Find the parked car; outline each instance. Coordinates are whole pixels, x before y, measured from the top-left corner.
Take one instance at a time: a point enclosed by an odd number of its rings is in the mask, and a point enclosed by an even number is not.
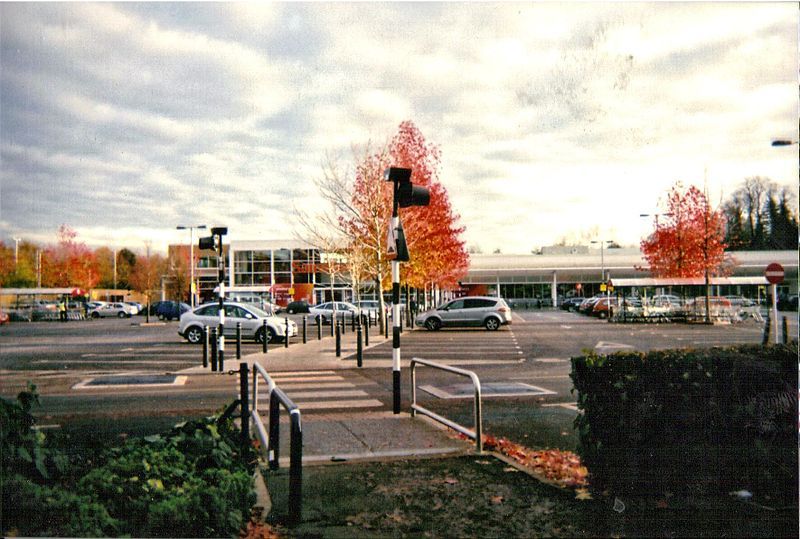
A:
[[[299,300],[297,301],[292,301],[286,306],[285,310],[288,314],[305,313],[310,313],[310,305],[304,300]]]
[[[679,308],[684,304],[681,298],[677,296],[669,294],[661,294],[652,296],[648,301],[649,306],[654,307],[663,307],[671,309],[675,309]]]
[[[587,314],[587,315],[591,314],[595,303],[605,296],[595,296],[588,298],[584,299],[579,305],[577,310],[582,314]]]
[[[321,324],[329,323],[332,320],[334,311],[334,306],[335,304],[336,316],[341,317],[343,312],[346,319],[349,320],[350,313],[358,313],[360,309],[351,303],[345,302],[327,302],[310,307],[309,313],[314,320],[319,319]]]
[[[415,318],[415,325],[423,327],[429,330],[438,330],[443,327],[456,327],[483,326],[488,330],[497,330],[500,326],[512,323],[512,311],[504,299],[496,297],[480,296],[470,296],[449,301],[437,308],[420,314]]]
[[[377,320],[379,317],[380,306],[379,301],[375,300],[363,300],[359,301],[357,305],[361,314],[364,318],[368,317],[373,320]]]
[[[128,318],[132,316],[132,311],[131,307],[124,303],[118,302],[113,303],[106,303],[94,308],[89,312],[89,316],[94,319],[108,317]]]
[[[0,311],[0,325],[8,324],[10,321],[10,317],[5,311],[1,310]]]
[[[142,311],[143,307],[141,303],[135,302],[125,302],[125,304],[129,305],[131,308],[132,314],[135,315]]]
[[[567,298],[561,303],[561,309],[566,310],[571,312],[577,310],[578,306],[587,298],[580,296],[573,297]]]
[[[287,327],[285,318],[274,316],[249,303],[225,302],[225,336],[235,337],[237,323],[241,323],[243,338],[252,339],[262,344],[266,338],[268,342],[285,338]],[[215,302],[199,306],[195,309],[186,313],[181,316],[178,334],[194,345],[203,341],[203,326],[216,327],[219,322],[219,304]],[[288,328],[290,338],[297,335],[297,324],[289,319]],[[264,325],[265,320],[267,325],[267,331],[265,336]]]
[[[171,301],[160,301],[155,312],[159,319],[170,321],[174,319],[180,319],[183,314],[191,310],[191,307],[186,303]]]

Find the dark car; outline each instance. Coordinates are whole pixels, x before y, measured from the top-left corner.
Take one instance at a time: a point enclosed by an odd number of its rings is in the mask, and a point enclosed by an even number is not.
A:
[[[310,305],[305,300],[291,301],[284,310],[289,314],[304,313],[309,313],[310,309]]]
[[[584,297],[577,296],[575,297],[566,298],[561,305],[561,309],[570,311],[574,311],[578,309],[579,305],[587,298]]]
[[[192,308],[186,303],[181,303],[173,301],[159,301],[156,307],[155,313],[159,319],[170,321],[174,319],[176,320],[180,319],[181,315]]]

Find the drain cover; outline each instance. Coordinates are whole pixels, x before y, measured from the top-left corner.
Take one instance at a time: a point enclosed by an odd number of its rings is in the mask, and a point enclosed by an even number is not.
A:
[[[116,388],[123,387],[147,387],[168,386],[183,385],[186,381],[186,376],[150,374],[143,374],[141,375],[117,375],[103,376],[86,379],[75,385],[73,389],[112,387]]]
[[[481,384],[481,397],[524,396],[530,396],[555,394],[555,392],[539,387],[523,383],[515,382],[490,382]],[[445,386],[436,386],[428,385],[420,386],[421,389],[437,397],[444,399],[470,398],[474,396],[474,385],[466,383],[464,384],[456,384]]]

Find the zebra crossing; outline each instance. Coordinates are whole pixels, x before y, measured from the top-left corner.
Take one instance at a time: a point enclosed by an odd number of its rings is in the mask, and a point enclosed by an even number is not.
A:
[[[270,376],[278,387],[303,411],[325,411],[345,409],[367,409],[384,407],[384,403],[374,397],[370,392],[374,393],[379,388],[378,384],[355,373],[339,371],[291,371],[285,372],[270,373]],[[267,414],[269,405],[267,388],[264,384],[259,386],[258,397],[258,411]]]

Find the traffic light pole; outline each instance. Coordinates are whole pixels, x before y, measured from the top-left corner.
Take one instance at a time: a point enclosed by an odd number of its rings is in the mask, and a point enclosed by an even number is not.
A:
[[[220,372],[224,371],[225,336],[224,338],[225,312],[224,304],[225,296],[225,273],[224,258],[222,241],[222,237],[220,234],[218,244],[218,257],[219,279],[219,324],[218,337],[219,341],[218,348],[218,368]]]
[[[400,319],[400,262],[395,259],[391,261],[392,283],[392,314],[393,322],[392,345],[393,393],[393,414],[400,414],[401,370],[400,329]],[[399,225],[399,218],[397,214],[397,206],[395,202],[394,212],[391,225],[396,231]]]

